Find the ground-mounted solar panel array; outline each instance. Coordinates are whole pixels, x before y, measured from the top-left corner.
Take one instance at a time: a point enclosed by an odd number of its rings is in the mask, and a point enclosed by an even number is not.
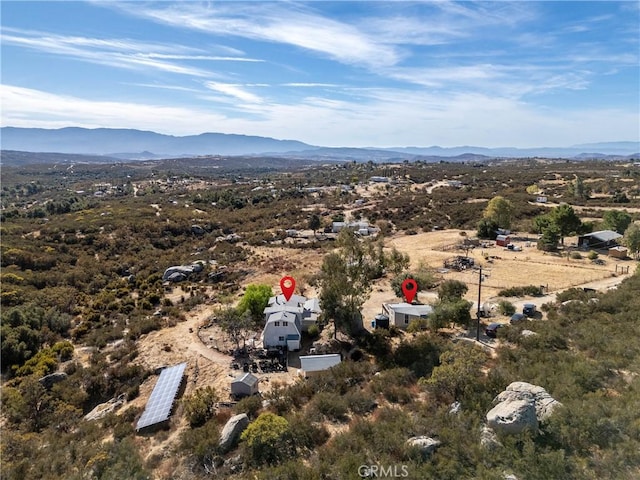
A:
[[[176,395],[180,387],[187,363],[180,364],[166,368],[162,371],[147,403],[144,411],[137,423],[136,429],[137,431],[165,421],[169,418]]]

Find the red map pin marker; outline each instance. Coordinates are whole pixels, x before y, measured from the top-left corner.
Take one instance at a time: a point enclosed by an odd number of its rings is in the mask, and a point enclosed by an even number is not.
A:
[[[417,284],[415,280],[411,278],[408,278],[403,281],[402,286],[402,290],[404,295],[407,302],[411,304],[413,301],[417,292]]]
[[[283,294],[287,302],[291,298],[294,292],[296,283],[293,277],[289,276],[284,276],[280,281],[280,286]]]

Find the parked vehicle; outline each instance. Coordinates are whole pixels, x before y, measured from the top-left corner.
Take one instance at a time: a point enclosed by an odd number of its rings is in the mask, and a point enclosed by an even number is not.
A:
[[[513,324],[519,323],[526,320],[527,319],[526,315],[519,313],[515,313],[511,316],[510,321],[510,323]]]
[[[504,326],[503,324],[497,323],[492,323],[485,328],[485,333],[488,337],[492,338],[496,338],[498,329]]]
[[[527,317],[531,317],[535,315],[536,311],[536,306],[537,305],[528,303],[523,305],[523,314],[527,316]]]

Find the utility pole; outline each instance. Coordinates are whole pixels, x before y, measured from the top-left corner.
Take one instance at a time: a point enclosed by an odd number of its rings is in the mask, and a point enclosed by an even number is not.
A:
[[[477,341],[479,341],[480,334],[480,330],[481,302],[481,295],[482,273],[482,268],[480,265],[479,271],[478,294],[477,320],[476,342]]]

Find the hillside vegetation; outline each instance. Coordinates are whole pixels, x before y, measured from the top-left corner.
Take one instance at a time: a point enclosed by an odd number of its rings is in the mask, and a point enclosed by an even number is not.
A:
[[[360,242],[368,256],[379,259],[379,269],[366,274],[388,283],[407,274],[408,259],[384,246],[384,238],[447,228],[476,229],[490,200],[499,195],[508,201],[511,229],[533,233],[540,224],[551,233],[549,207],[534,202],[541,190],[553,204],[569,202],[580,216],[576,229],[595,230],[621,218],[606,212],[627,210],[626,228],[638,221],[640,169],[630,164],[595,162],[497,162],[489,164],[346,164],[280,171],[221,170],[187,162],[114,165],[37,165],[3,168],[1,246],[2,477],[9,479],[109,479],[180,478],[359,479],[359,466],[393,467],[406,478],[501,479],[510,473],[521,479],[631,479],[640,476],[640,278],[638,271],[612,290],[594,293],[575,288],[559,293],[555,302],[544,305],[545,319],[525,324],[535,335],[522,335],[523,326],[500,328],[497,343],[482,347],[454,336],[469,322],[469,305],[454,319],[446,308],[437,310],[440,322],[409,332],[364,332],[350,337],[348,327],[338,336],[350,359],[313,378],[272,385],[262,400],[252,397],[229,407],[217,403],[227,398],[221,390],[189,388],[178,404],[168,430],[139,435],[133,429],[147,397],[155,360],[141,353],[141,341],[154,332],[170,332],[202,306],[215,311],[235,305],[253,279],[274,278],[293,272],[303,289],[321,288],[328,273],[320,267],[324,259],[350,258],[335,254],[336,241],[325,229],[334,220],[365,218],[380,229],[380,238]],[[498,434],[492,442],[481,442],[483,424],[496,396],[515,380],[541,386],[563,405],[537,431],[511,435]],[[217,442],[224,424],[235,413],[247,413],[251,421],[237,448],[224,453]],[[165,268],[201,261],[205,267],[178,285],[162,282]],[[98,420],[83,419],[94,407],[116,398],[124,406]],[[422,435],[440,442],[428,456],[406,441]],[[379,174],[396,180],[380,186],[368,180]],[[324,318],[325,335],[338,323],[337,318]],[[53,373],[65,373],[50,383],[42,378]],[[179,346],[168,341],[162,348],[177,351]],[[552,249],[564,250],[558,235]],[[461,186],[441,185],[455,178]]]

